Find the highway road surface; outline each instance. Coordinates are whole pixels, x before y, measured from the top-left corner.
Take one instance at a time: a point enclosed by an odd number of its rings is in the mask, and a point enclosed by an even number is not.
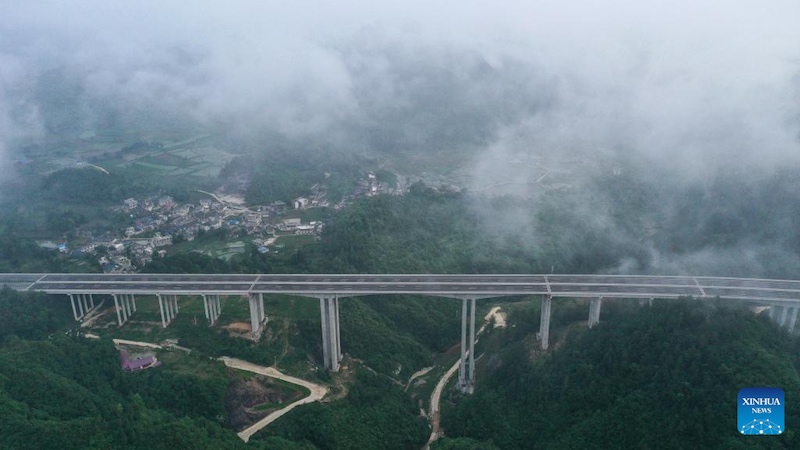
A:
[[[585,275],[449,275],[441,274],[419,275],[354,275],[320,274],[311,275],[205,274],[13,274],[0,274],[0,284],[22,291],[40,291],[52,294],[174,294],[183,295],[220,294],[224,295],[273,294],[290,294],[313,297],[334,296],[341,297],[378,294],[411,294],[463,298],[468,297],[483,298],[518,295],[549,295],[555,297],[675,298],[685,296],[765,301],[772,303],[794,303],[800,301],[800,281],[740,278],[677,276]]]

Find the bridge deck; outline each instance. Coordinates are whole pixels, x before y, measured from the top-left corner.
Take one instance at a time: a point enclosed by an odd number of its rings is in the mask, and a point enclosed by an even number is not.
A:
[[[187,295],[200,294],[246,295],[251,293],[284,294],[315,296],[337,294],[341,296],[380,294],[410,294],[452,297],[469,297],[480,298],[519,295],[541,295],[550,294],[555,297],[675,298],[685,296],[704,298],[712,297],[779,302],[800,302],[800,281],[717,277],[614,275],[568,275],[564,274],[544,275],[453,275],[357,274],[271,275],[247,274],[53,274],[37,273],[33,274],[0,274],[0,284],[19,290],[40,291],[53,294],[86,293],[104,294],[121,293],[146,294],[166,293]]]

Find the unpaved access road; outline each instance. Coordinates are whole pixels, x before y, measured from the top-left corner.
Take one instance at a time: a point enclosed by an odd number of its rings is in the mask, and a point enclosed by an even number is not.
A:
[[[429,415],[431,422],[431,434],[428,442],[425,447],[427,450],[428,446],[440,437],[439,425],[440,413],[439,408],[441,396],[445,387],[449,380],[457,372],[461,360],[459,358],[455,363],[442,377],[438,382],[430,398],[430,411]],[[489,323],[490,319],[494,317],[495,321],[495,327],[505,327],[506,323],[504,314],[500,312],[500,307],[495,305],[484,318],[484,323],[476,333],[476,343],[477,341],[477,336],[481,334]]]
[[[314,383],[284,374],[272,367],[261,366],[245,361],[228,357],[221,357],[220,359],[226,366],[259,374],[283,380],[293,384],[299,385],[307,388],[311,393],[310,395],[294,402],[279,410],[273,412],[254,424],[242,431],[238,433],[239,437],[247,443],[251,436],[277,419],[298,406],[320,400],[328,393],[328,388]]]

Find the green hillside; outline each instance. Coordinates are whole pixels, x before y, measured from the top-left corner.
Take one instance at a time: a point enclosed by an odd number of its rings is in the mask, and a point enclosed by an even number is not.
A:
[[[763,317],[757,316],[747,309],[723,306],[721,302],[687,300],[655,302],[652,307],[640,307],[631,303],[604,305],[603,323],[591,330],[582,325],[562,325],[556,345],[548,353],[537,352],[531,335],[521,335],[513,329],[495,334],[481,361],[476,394],[458,399],[443,414],[443,424],[449,437],[473,438],[456,447],[448,438],[434,448],[472,448],[480,442],[504,449],[578,449],[593,448],[616,449],[760,449],[799,448],[796,429],[800,424],[799,344]],[[744,387],[780,387],[786,392],[786,433],[779,437],[741,437],[736,430],[737,391]],[[522,313],[510,315],[511,326],[530,315]]]

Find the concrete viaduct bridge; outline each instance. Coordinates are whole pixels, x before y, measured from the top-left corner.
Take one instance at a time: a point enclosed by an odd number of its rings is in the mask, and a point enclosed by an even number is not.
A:
[[[651,299],[657,298],[668,299],[689,296],[697,298],[719,298],[744,301],[753,305],[770,306],[770,317],[790,332],[794,331],[800,306],[800,281],[738,278],[675,276],[577,275],[349,275],[327,274],[303,275],[175,274],[0,274],[0,284],[22,291],[38,291],[69,296],[76,321],[80,320],[94,304],[93,294],[107,294],[113,297],[120,327],[136,310],[136,295],[153,295],[158,298],[163,326],[167,326],[179,311],[178,296],[201,296],[204,301],[206,316],[213,326],[221,310],[220,296],[239,295],[249,299],[252,332],[258,333],[266,322],[263,294],[282,294],[318,298],[320,303],[324,365],[329,371],[337,371],[342,357],[339,327],[339,298],[383,294],[421,295],[459,299],[462,303],[461,364],[459,370],[459,387],[470,393],[474,385],[475,304],[477,299],[497,297],[541,295],[542,302],[539,338],[543,349],[548,349],[551,304],[554,297],[591,298],[588,321],[590,327],[599,323],[601,305],[604,298]]]

